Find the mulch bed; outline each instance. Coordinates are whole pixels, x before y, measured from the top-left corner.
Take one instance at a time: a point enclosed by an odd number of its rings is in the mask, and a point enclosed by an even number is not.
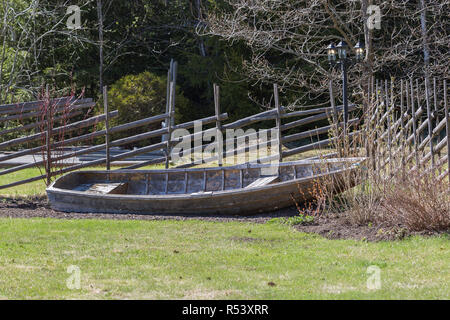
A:
[[[200,220],[220,222],[236,221],[241,222],[264,223],[273,218],[280,217],[289,217],[296,214],[295,208],[289,208],[270,213],[247,216],[213,215],[156,215],[136,214],[80,213],[68,213],[56,211],[51,209],[46,197],[42,198],[26,199],[20,199],[4,198],[0,198],[0,217],[25,218],[47,218],[70,219],[100,219],[123,220]]]
[[[237,216],[185,215],[155,215],[133,214],[67,213],[56,211],[50,208],[46,198],[23,199],[0,198],[0,217],[21,218],[46,218],[69,219],[99,219],[122,220],[200,220],[216,222],[228,222],[232,221],[254,223],[265,223],[274,218],[287,218],[298,214],[295,207],[288,208],[270,213],[247,216]],[[358,226],[350,224],[343,214],[337,215],[324,215],[315,217],[314,222],[304,225],[297,225],[293,227],[299,231],[318,234],[329,239],[354,239],[368,241],[399,240],[411,235],[433,235],[436,233],[426,232],[410,232],[406,229],[400,226],[385,226],[381,225],[373,226]]]
[[[353,239],[365,241],[387,241],[400,240],[413,235],[431,236],[439,234],[432,232],[412,232],[400,225],[396,226],[388,225],[356,225],[349,223],[344,214],[329,214],[325,216],[316,217],[314,223],[310,224],[294,226],[298,231],[318,234],[329,239]]]

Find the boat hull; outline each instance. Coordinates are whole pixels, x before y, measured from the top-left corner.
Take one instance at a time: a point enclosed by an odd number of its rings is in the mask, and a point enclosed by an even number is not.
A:
[[[248,215],[272,211],[295,205],[295,202],[303,202],[313,199],[315,187],[324,183],[331,184],[336,189],[342,190],[355,185],[355,179],[347,179],[358,167],[351,167],[338,171],[271,184],[254,188],[246,188],[231,190],[203,192],[192,194],[139,195],[121,194],[90,194],[82,192],[51,187],[46,190],[51,206],[54,210],[67,212],[102,213],[128,214],[183,215]]]

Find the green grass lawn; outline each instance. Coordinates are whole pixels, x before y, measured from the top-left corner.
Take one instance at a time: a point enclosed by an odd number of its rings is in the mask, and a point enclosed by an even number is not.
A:
[[[20,298],[67,299],[78,298],[111,299],[123,298],[176,299],[404,299],[450,299],[450,257],[448,236],[428,238],[416,237],[401,241],[372,243],[349,240],[328,240],[319,236],[301,233],[287,226],[275,223],[259,224],[233,222],[177,221],[70,220],[48,219],[15,219],[1,218],[0,223],[0,298],[15,299]],[[373,264],[381,269],[381,290],[367,289],[367,268]],[[65,283],[71,275],[66,271],[71,264],[80,268],[81,289],[69,289]]]
[[[40,180],[34,182],[10,188],[2,189],[0,191],[0,196],[13,197],[26,197],[41,196],[45,194],[45,180]],[[45,170],[37,168],[30,168],[1,176],[0,177],[0,184],[4,185],[18,181],[38,176],[45,174]]]
[[[113,299],[339,299],[450,299],[450,268],[449,235],[430,238],[415,237],[400,241],[371,243],[352,240],[328,240],[319,236],[301,233],[288,226],[275,223],[257,224],[237,222],[173,221],[62,220],[56,219],[14,219],[0,218],[0,299],[71,299],[76,298]],[[46,195],[43,180],[32,183],[0,191],[0,196],[25,197]],[[371,290],[367,288],[368,266],[380,267],[381,290]],[[33,168],[0,177],[3,184],[39,175],[39,169]],[[81,289],[69,289],[65,282],[72,276],[66,270],[73,265],[80,269]],[[315,156],[311,152],[303,156]]]

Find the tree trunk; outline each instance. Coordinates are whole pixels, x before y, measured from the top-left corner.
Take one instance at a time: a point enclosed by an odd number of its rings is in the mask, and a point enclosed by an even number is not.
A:
[[[368,16],[367,12],[368,6],[372,4],[372,1],[366,0],[361,0],[361,7],[364,25],[364,39],[366,51],[365,61],[366,73],[369,77],[369,79],[372,75],[373,69],[373,56],[372,31],[368,26],[367,22],[368,20]]]
[[[421,28],[422,40],[424,56],[425,69],[425,73],[426,77],[429,77],[427,67],[429,66],[430,58],[429,46],[428,39],[427,28],[426,11],[425,0],[420,0],[419,4],[420,8],[420,14]]]
[[[203,40],[201,36],[198,37],[198,42],[200,53],[202,57],[206,57],[207,55],[206,48]],[[202,0],[194,0],[196,11],[197,16],[197,20],[200,21],[202,20],[201,1]]]

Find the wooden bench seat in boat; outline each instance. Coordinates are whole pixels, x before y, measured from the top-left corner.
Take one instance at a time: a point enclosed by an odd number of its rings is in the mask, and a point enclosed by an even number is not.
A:
[[[244,188],[250,188],[264,186],[278,181],[280,177],[276,176],[267,176],[259,178],[251,183],[247,186]]]
[[[127,183],[90,183],[86,184],[81,184],[74,188],[75,191],[82,191],[90,193],[101,194],[123,194],[127,192]]]

